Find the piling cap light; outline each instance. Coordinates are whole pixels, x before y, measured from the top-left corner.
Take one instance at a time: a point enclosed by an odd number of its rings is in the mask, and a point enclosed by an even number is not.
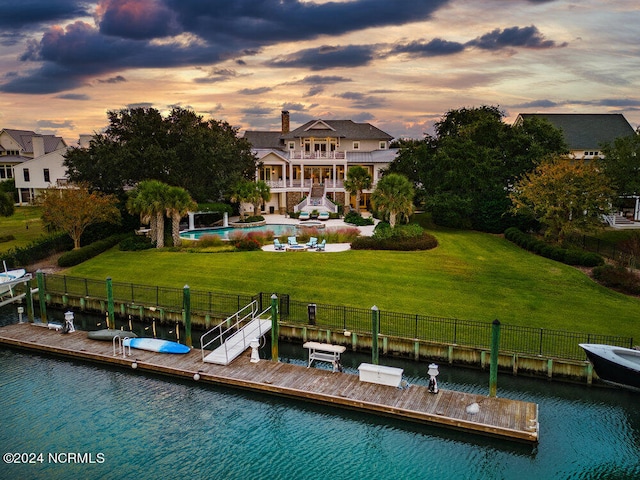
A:
[[[429,365],[429,368],[427,373],[431,376],[435,376],[439,375],[438,365],[433,363]]]

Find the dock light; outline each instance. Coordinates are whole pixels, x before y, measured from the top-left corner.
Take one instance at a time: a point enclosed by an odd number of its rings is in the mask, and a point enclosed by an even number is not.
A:
[[[439,375],[438,365],[433,363],[429,365],[428,373],[430,377],[429,381],[428,388],[431,393],[438,394],[438,389],[436,377]]]
[[[24,307],[20,306],[16,308],[19,316],[19,323],[23,323],[22,316],[24,312]]]
[[[74,317],[74,313],[71,311],[67,311],[64,315],[65,323],[62,332],[65,333],[70,333],[75,332],[74,324],[73,323]]]
[[[199,381],[201,377],[199,371],[200,373],[200,370],[193,375],[193,379],[196,381]]]
[[[138,364],[137,363],[135,360],[131,365],[132,369],[135,369],[133,370],[137,369]]]
[[[345,337],[350,337],[351,335],[351,331],[346,330],[345,329],[343,333]]]
[[[260,361],[259,352],[258,347],[259,349],[259,342],[258,338],[253,338],[250,343],[250,347],[252,348],[250,363],[257,363]]]

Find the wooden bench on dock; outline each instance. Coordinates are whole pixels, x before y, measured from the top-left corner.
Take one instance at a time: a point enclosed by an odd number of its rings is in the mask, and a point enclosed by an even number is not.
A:
[[[306,342],[302,346],[309,350],[308,368],[312,365],[313,361],[322,361],[331,363],[333,366],[333,372],[339,371],[340,355],[346,350],[346,346],[327,344],[316,342]]]

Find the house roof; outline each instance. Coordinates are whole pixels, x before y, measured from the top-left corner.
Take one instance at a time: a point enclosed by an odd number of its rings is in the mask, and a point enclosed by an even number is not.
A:
[[[563,132],[565,140],[571,150],[597,150],[605,143],[612,143],[616,138],[634,135],[635,131],[622,114],[535,114],[522,113],[518,116],[523,119],[538,117],[545,119]]]
[[[282,149],[284,144],[280,141],[281,132],[275,131],[246,131],[244,134],[244,138],[248,140],[251,144],[252,148],[257,149]]]
[[[349,164],[385,163],[391,163],[396,158],[398,151],[397,147],[392,149],[382,150],[377,150],[369,152],[350,152],[346,162]]]
[[[5,128],[0,131],[5,132],[10,136],[21,146],[24,153],[33,153],[33,149],[32,136],[41,136],[44,141],[44,153],[50,153],[62,147],[67,146],[62,137],[57,137],[53,135],[39,135],[32,131],[13,129],[9,129]],[[0,149],[4,150],[4,148],[0,145]]]
[[[350,120],[312,120],[286,134],[281,135],[281,138],[285,140],[303,137],[337,137],[349,140],[392,140],[393,137],[374,126],[368,123],[357,123]]]

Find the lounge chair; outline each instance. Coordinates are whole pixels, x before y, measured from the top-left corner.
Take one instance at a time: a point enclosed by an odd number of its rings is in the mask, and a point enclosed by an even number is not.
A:
[[[302,221],[311,219],[310,218],[310,216],[309,212],[305,211],[301,211],[303,212],[300,212],[298,219]]]
[[[285,249],[285,245],[283,245],[277,238],[273,240],[275,241],[274,242],[275,250],[283,250]]]
[[[310,248],[313,248],[317,246],[318,240],[316,237],[311,237],[309,241],[309,242],[306,243],[306,246]]]
[[[288,245],[298,245],[298,243],[296,237],[288,237]]]
[[[327,220],[331,217],[330,216],[329,212],[323,211],[318,214],[318,220]]]
[[[323,239],[322,242],[316,245],[316,251],[325,251],[326,243],[326,239]]]

